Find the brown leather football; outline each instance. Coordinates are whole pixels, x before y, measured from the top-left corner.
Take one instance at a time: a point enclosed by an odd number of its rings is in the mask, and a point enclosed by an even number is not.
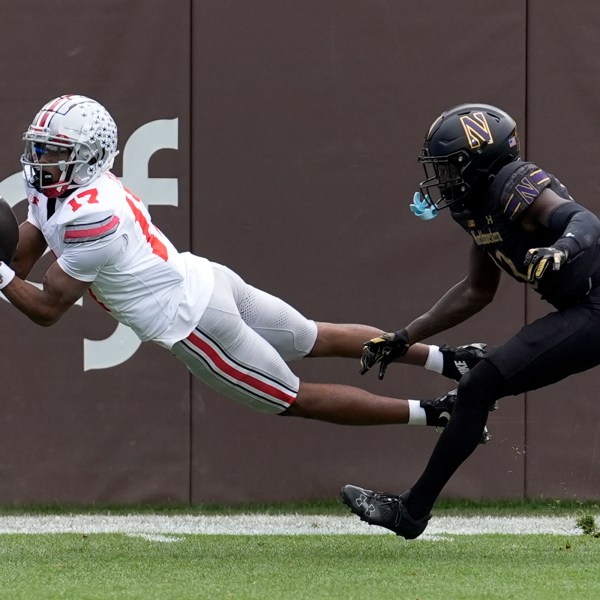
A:
[[[0,260],[9,265],[14,256],[18,242],[19,236],[19,231],[17,219],[12,209],[6,200],[0,196]]]

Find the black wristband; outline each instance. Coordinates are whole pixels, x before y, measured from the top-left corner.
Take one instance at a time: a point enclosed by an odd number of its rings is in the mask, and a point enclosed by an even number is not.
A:
[[[402,339],[406,341],[406,343],[409,343],[409,337],[406,328],[401,328],[403,329],[398,330],[395,332],[395,336],[400,339]]]

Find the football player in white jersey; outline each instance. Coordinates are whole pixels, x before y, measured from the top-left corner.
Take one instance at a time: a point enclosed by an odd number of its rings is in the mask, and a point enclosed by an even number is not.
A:
[[[179,252],[155,226],[144,204],[110,172],[117,150],[117,126],[105,108],[94,100],[78,95],[63,95],[44,105],[24,134],[25,150],[22,159],[28,204],[28,219],[20,225],[18,250],[10,265],[0,262],[0,288],[11,303],[33,321],[44,326],[52,325],[87,291],[117,320],[132,328],[142,341],[154,341],[180,359],[195,376],[221,393],[259,411],[355,425],[409,423],[445,426],[452,408],[453,396],[428,401],[404,400],[376,395],[352,386],[301,382],[286,363],[308,356],[338,356],[360,358],[364,342],[383,332],[367,325],[320,323],[305,318],[287,303],[252,286],[228,268],[187,252]],[[398,361],[427,367],[456,380],[480,359],[485,350],[477,345],[452,348],[416,344],[398,353]],[[44,276],[42,290],[24,280],[48,246],[56,258]]]

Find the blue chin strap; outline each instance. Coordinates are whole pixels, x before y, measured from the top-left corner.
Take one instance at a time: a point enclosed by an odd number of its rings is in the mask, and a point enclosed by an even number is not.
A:
[[[413,201],[410,205],[410,210],[414,215],[423,220],[429,220],[434,219],[437,215],[437,209],[428,203],[429,198],[428,196],[422,197],[420,192],[416,192],[413,196]]]

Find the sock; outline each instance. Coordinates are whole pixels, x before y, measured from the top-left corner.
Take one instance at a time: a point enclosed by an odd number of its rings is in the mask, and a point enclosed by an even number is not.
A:
[[[425,369],[433,371],[437,373],[442,374],[443,368],[443,355],[439,348],[439,346],[435,345],[430,345],[428,357],[424,366]]]
[[[408,425],[426,425],[427,423],[426,414],[425,409],[420,406],[420,401],[416,400],[408,400],[409,408],[409,416]]]

